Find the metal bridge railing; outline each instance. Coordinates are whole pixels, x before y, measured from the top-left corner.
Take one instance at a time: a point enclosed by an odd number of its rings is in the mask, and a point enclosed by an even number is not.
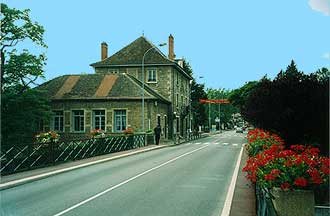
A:
[[[271,195],[268,189],[267,188],[263,188],[256,184],[256,193],[257,211],[257,216],[277,216],[277,215],[272,202]]]
[[[14,145],[16,146],[4,145],[1,146],[0,161],[0,174],[3,175],[11,174],[16,172],[38,168],[65,162],[78,160],[95,156],[142,147],[145,145],[145,134],[136,134],[138,135],[120,136],[113,136],[102,138],[97,138],[81,140],[75,140],[59,142],[40,143],[36,143],[24,145]]]

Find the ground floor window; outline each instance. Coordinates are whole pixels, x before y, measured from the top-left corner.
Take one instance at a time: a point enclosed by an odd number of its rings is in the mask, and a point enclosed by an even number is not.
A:
[[[115,110],[114,113],[114,126],[115,132],[120,132],[126,129],[126,110]]]
[[[72,110],[72,119],[73,125],[71,126],[73,126],[72,130],[75,132],[84,132],[84,110]]]
[[[64,126],[64,116],[63,111],[53,111],[52,126],[52,128],[53,130],[63,132]]]
[[[93,129],[100,129],[104,131],[105,129],[105,110],[94,110],[93,113]]]

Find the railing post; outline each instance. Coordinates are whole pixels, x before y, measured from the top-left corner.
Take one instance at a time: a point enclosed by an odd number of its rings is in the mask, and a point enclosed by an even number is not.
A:
[[[53,138],[49,144],[50,144],[51,157],[51,161],[54,166],[55,164],[55,155],[54,148],[55,140],[54,142]]]

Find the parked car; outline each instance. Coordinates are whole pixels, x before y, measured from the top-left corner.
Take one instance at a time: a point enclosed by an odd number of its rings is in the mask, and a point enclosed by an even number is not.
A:
[[[239,127],[236,128],[236,133],[243,133],[243,128]]]

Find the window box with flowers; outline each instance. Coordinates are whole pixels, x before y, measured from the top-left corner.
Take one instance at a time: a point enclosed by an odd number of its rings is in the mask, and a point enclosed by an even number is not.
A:
[[[104,138],[105,136],[105,134],[103,130],[99,129],[93,129],[90,133],[90,137],[93,138]]]
[[[47,132],[43,132],[39,134],[35,135],[36,143],[40,144],[41,143],[48,143],[53,142],[55,143],[59,141],[60,135],[55,131],[49,131]]]
[[[301,145],[293,145],[288,149],[284,149],[284,142],[280,141],[276,138],[262,145],[259,153],[255,152],[247,161],[246,165],[243,169],[247,174],[247,178],[261,187],[269,189],[273,202],[276,211],[279,216],[286,215],[292,216],[297,215],[301,216],[306,215],[314,215],[314,199],[313,188],[325,185],[329,185],[329,176],[330,172],[329,165],[330,162],[328,157],[323,157],[319,155],[319,149],[313,147]],[[249,143],[246,150],[252,149],[260,144],[260,139],[264,139],[264,136],[255,135],[255,131],[248,134]]]

